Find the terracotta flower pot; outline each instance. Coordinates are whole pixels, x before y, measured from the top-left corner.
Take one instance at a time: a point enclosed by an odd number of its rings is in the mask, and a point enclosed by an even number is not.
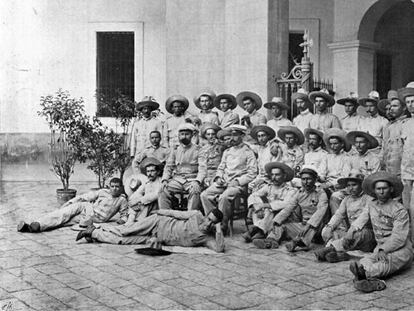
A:
[[[57,199],[58,203],[60,206],[67,202],[69,200],[75,197],[77,192],[75,189],[70,189],[66,190],[62,189],[57,189],[56,191],[57,195]]]

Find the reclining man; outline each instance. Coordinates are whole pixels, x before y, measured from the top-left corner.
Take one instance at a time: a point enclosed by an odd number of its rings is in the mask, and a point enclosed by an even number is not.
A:
[[[217,252],[224,252],[224,239],[220,225],[223,215],[218,209],[213,209],[207,216],[203,216],[200,211],[188,211],[160,210],[148,217],[141,219],[137,222],[127,225],[103,228],[97,228],[92,225],[77,235],[76,241],[84,238],[89,242],[95,241],[113,244],[145,244],[150,243],[157,246],[163,245],[188,247],[205,246]],[[216,231],[214,239],[208,235],[212,230],[214,226]]]
[[[377,245],[372,254],[363,258],[358,262],[351,262],[350,269],[355,277],[354,282],[354,286],[359,290],[367,292],[375,290],[381,290],[385,288],[385,283],[375,278],[383,278],[410,266],[413,259],[412,245],[409,234],[410,228],[410,221],[408,213],[402,204],[392,199],[401,195],[403,188],[401,181],[397,176],[387,172],[378,172],[367,177],[363,183],[363,191],[376,199],[369,202],[365,210],[361,214],[353,223],[347,233],[346,239],[352,240],[355,234],[363,229],[369,220],[372,224]]]
[[[28,224],[22,221],[17,225],[17,231],[22,232],[27,232],[36,233],[60,227],[68,223],[72,220],[75,222],[79,222],[79,226],[86,227],[93,223],[101,223],[108,222],[116,213],[120,213],[119,225],[125,223],[127,219],[128,207],[127,199],[122,193],[122,181],[118,178],[112,178],[109,185],[109,189],[101,189],[97,191],[93,191],[76,197],[68,201],[60,208],[41,217],[37,220]],[[74,219],[78,214],[81,218]]]

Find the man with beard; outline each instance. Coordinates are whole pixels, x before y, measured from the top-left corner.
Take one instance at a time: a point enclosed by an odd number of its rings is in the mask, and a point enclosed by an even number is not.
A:
[[[313,166],[317,170],[318,174],[319,181],[325,181],[327,169],[326,166],[327,156],[328,152],[322,148],[324,144],[323,141],[323,133],[315,129],[307,128],[304,133],[308,144],[308,152],[305,153],[304,158],[304,165]]]
[[[198,95],[198,96],[194,98],[194,102],[196,106],[196,107],[200,109],[200,113],[198,116],[201,121],[201,125],[202,124],[206,122],[212,123],[218,125],[219,123],[218,113],[212,111],[213,106],[214,108],[214,103],[213,103],[216,96],[214,92],[210,90],[206,90],[202,92]]]
[[[310,127],[310,121],[313,117],[313,113],[309,110],[311,103],[309,99],[308,94],[304,89],[299,89],[297,92],[292,94],[292,104],[296,104],[297,109],[299,113],[293,120],[293,124],[297,127],[304,133],[305,129]]]
[[[358,99],[357,93],[351,92],[348,97],[342,98],[336,101],[339,105],[343,105],[345,110],[346,116],[341,119],[342,129],[348,132],[351,131],[355,131],[359,129],[364,119],[363,117],[357,114],[357,109],[359,104]]]
[[[89,242],[95,241],[119,245],[144,244],[149,243],[159,249],[161,245],[191,247],[205,246],[217,252],[224,252],[224,238],[221,230],[220,223],[223,216],[219,210],[215,209],[205,216],[203,216],[200,211],[187,211],[159,210],[155,214],[128,225],[98,228],[91,226],[77,235],[76,241],[84,238]],[[212,232],[214,225],[216,230],[215,239],[209,236]]]
[[[222,227],[224,233],[227,233],[229,220],[232,213],[232,204],[235,198],[243,193],[247,193],[247,186],[257,176],[257,162],[254,153],[243,141],[244,136],[246,132],[246,127],[239,125],[233,125],[227,129],[230,129],[232,138],[231,141],[232,146],[224,151],[222,158],[215,177],[213,178],[213,182],[201,195],[201,199],[205,214],[218,207],[223,214]]]
[[[136,109],[138,111],[138,115],[133,124],[131,132],[130,145],[130,154],[132,159],[145,148],[150,145],[149,136],[152,131],[162,131],[162,123],[157,116],[151,113],[159,108],[159,105],[156,101],[152,96],[146,96],[137,104]]]
[[[215,107],[223,112],[223,115],[219,122],[220,128],[224,129],[234,124],[239,124],[240,120],[239,116],[234,110],[237,106],[236,98],[231,94],[220,94],[214,99],[214,103]]]
[[[401,138],[403,133],[402,132],[404,125],[407,121],[406,110],[406,104],[398,98],[398,93],[394,91],[388,93],[388,98],[390,101],[389,109],[390,123],[385,127],[383,135],[383,142],[382,146],[383,152],[383,163],[387,172],[400,176],[401,176],[401,165],[403,150],[403,144]]]
[[[201,153],[201,147],[192,143],[191,140],[194,134],[195,128],[191,123],[182,123],[178,128],[178,133],[180,145],[174,150],[172,150],[167,161],[162,178],[162,189],[159,196],[158,201],[160,209],[171,209],[172,198],[177,194],[188,194],[188,210],[196,210],[200,208],[200,198],[201,186],[206,175],[207,165],[205,155]]]
[[[315,251],[315,255],[319,261],[337,262],[347,260],[351,257],[345,251],[356,250],[360,250],[366,252],[372,252],[376,245],[372,227],[368,224],[361,230],[354,234],[352,240],[348,240],[344,238],[348,230],[366,207],[371,197],[362,191],[362,184],[364,177],[360,171],[355,170],[350,173],[349,177],[339,179],[338,182],[342,187],[346,187],[349,194],[344,198],[339,207],[326,226],[322,229],[322,238],[326,243],[326,247]]]
[[[290,186],[288,182],[292,180],[294,176],[294,171],[288,166],[280,162],[270,162],[265,165],[266,172],[271,182],[263,185],[260,189],[251,194],[248,199],[248,205],[249,209],[253,209],[253,225],[251,229],[242,236],[246,242],[253,242],[257,239],[264,239],[272,228],[274,216],[284,208],[287,206],[289,200],[292,198],[296,191],[296,189]]]
[[[285,102],[283,98],[279,97],[274,97],[271,101],[264,104],[264,107],[270,110],[271,111],[272,119],[267,122],[267,126],[271,127],[275,132],[277,134],[279,130],[282,126],[289,126],[293,125],[291,121],[284,116],[284,114],[289,108],[287,104]]]
[[[403,188],[401,181],[396,175],[385,172],[378,172],[367,177],[363,183],[363,191],[371,196],[375,199],[370,201],[359,217],[353,222],[345,238],[349,240],[353,239],[355,233],[362,230],[368,222],[371,222],[377,244],[372,254],[364,257],[358,262],[355,261],[350,264],[350,269],[354,276],[354,286],[359,290],[366,292],[377,290],[383,290],[385,287],[385,282],[376,278],[384,278],[410,266],[413,259],[412,245],[409,233],[410,231],[410,224],[408,212],[395,198],[400,196]]]
[[[280,243],[283,239],[293,240],[286,244],[288,251],[293,252],[296,247],[309,247],[316,234],[320,233],[323,224],[323,220],[328,208],[328,199],[326,193],[321,189],[317,189],[315,185],[317,178],[317,173],[316,168],[304,166],[300,173],[302,186],[300,190],[296,192],[293,196],[289,198],[287,204],[283,203],[284,208],[274,217],[273,221],[274,227],[265,240],[254,240],[253,243],[259,248],[277,248]]]
[[[304,143],[305,139],[303,134],[297,127],[291,126],[284,126],[279,129],[278,133],[278,137],[283,140],[285,144],[283,150],[283,155],[280,161],[291,167],[295,172],[295,174],[299,172],[304,162],[304,152],[300,146]]]
[[[358,101],[360,105],[366,108],[367,115],[364,120],[364,122],[360,123],[359,131],[370,133],[373,137],[374,136],[378,141],[380,147],[382,143],[383,131],[385,127],[388,123],[387,119],[379,115],[378,110],[379,99],[379,95],[377,91],[371,91],[366,98],[362,98]]]
[[[377,152],[372,151],[378,147],[378,143],[377,139],[368,133],[360,131],[352,131],[347,134],[346,139],[356,148],[357,154],[350,155],[351,165],[351,169],[359,171],[365,176],[370,175],[380,170],[381,165],[379,156]]]
[[[136,191],[129,196],[128,201],[129,210],[127,224],[133,223],[138,217],[143,218],[155,212],[158,208],[158,196],[161,189],[161,179],[159,175],[162,164],[157,158],[147,157],[141,163],[141,170],[145,172],[148,179],[145,183],[140,186]]]
[[[309,94],[309,98],[311,102],[315,105],[315,113],[310,121],[310,128],[316,129],[324,132],[328,129],[333,128],[337,128],[342,129],[340,121],[337,116],[333,114],[328,112],[328,107],[332,107],[335,103],[334,99],[325,88],[320,91],[314,91]]]

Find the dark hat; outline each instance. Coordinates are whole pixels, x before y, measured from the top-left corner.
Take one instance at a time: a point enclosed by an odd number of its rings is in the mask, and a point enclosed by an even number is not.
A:
[[[143,248],[139,248],[135,249],[135,252],[138,254],[152,256],[164,256],[169,255],[172,253],[169,251],[158,248],[146,247]]]
[[[245,92],[240,92],[236,97],[236,101],[239,106],[244,109],[243,102],[246,98],[251,98],[255,104],[256,110],[258,110],[261,108],[262,104],[262,100],[259,95],[253,92],[247,91],[243,91]]]
[[[159,104],[152,96],[146,96],[136,105],[136,109],[139,110],[143,109],[145,107],[150,107],[152,111],[158,109],[160,105]]]
[[[368,142],[369,146],[368,149],[373,149],[377,147],[378,147],[379,144],[377,139],[368,133],[367,132],[359,131],[350,131],[346,136],[347,140],[352,144],[355,144],[355,138],[358,137],[365,137]]]
[[[335,137],[336,137],[342,140],[344,144],[344,149],[347,153],[351,148],[352,146],[349,142],[346,137],[346,133],[344,130],[337,128],[328,128],[324,134],[323,138],[326,146],[329,148],[329,139]]]
[[[386,114],[386,107],[389,103],[390,105],[390,100],[386,98],[387,99],[383,99],[379,100],[377,107],[380,112],[381,112],[383,116],[384,115]]]
[[[364,175],[358,170],[353,170],[349,173],[348,177],[340,178],[337,181],[337,182],[341,187],[342,188],[346,187],[347,183],[350,181],[355,181],[361,183],[362,183],[364,179]]]
[[[306,128],[304,131],[304,137],[305,135],[306,139],[309,139],[309,135],[311,134],[315,134],[315,135],[319,136],[323,143],[323,136],[324,136],[323,132],[320,131],[316,129],[310,128]]]
[[[174,96],[170,96],[166,101],[166,102],[165,106],[167,111],[171,114],[173,113],[172,110],[172,104],[175,102],[180,102],[184,105],[184,109],[187,110],[189,106],[189,102],[187,98],[181,95],[172,95]]]
[[[220,100],[222,99],[226,99],[229,101],[230,105],[230,109],[232,110],[236,108],[237,106],[236,97],[231,94],[221,94],[217,96],[216,96],[214,100],[214,106],[219,109],[220,109]]]
[[[334,105],[335,103],[334,97],[330,95],[328,90],[327,89],[323,89],[319,91],[314,91],[309,94],[309,98],[312,103],[314,104],[315,102],[315,98],[317,97],[321,97],[325,99],[327,103],[327,106],[330,107]]]
[[[364,192],[371,196],[375,198],[376,197],[374,189],[376,183],[380,181],[385,181],[389,183],[393,186],[394,190],[394,192],[392,195],[393,198],[400,196],[404,188],[402,183],[400,179],[395,175],[387,172],[381,171],[379,172],[378,172],[368,176],[364,181],[362,185],[363,189]]]
[[[194,104],[200,109],[201,109],[200,102],[200,97],[204,95],[210,97],[211,101],[211,105],[207,108],[210,109],[214,107],[214,102],[216,95],[212,90],[206,89],[207,90],[203,90],[198,96],[194,97]]]
[[[227,128],[220,130],[217,132],[217,138],[221,140],[226,136],[227,136],[231,135],[231,131]]]
[[[351,103],[355,106],[358,106],[359,104],[358,99],[358,95],[354,92],[350,92],[349,96],[341,99],[337,100],[337,103],[341,105],[345,105],[346,102],[350,102]]]
[[[205,123],[203,123],[200,129],[200,136],[203,138],[205,138],[206,131],[209,129],[213,129],[215,132],[216,134],[221,128],[217,125],[213,123],[207,122]]]
[[[268,176],[269,175],[270,177],[271,171],[274,168],[278,168],[282,170],[285,173],[286,177],[285,182],[290,181],[292,180],[294,176],[294,172],[292,168],[285,164],[280,162],[270,162],[265,165],[265,170]]]
[[[378,104],[379,100],[379,93],[377,91],[373,90],[368,95],[368,97],[364,97],[359,99],[358,101],[360,105],[365,107],[366,106],[366,102],[371,102],[375,104]]]
[[[264,107],[271,110],[272,106],[276,106],[280,108],[278,109],[284,110],[288,110],[289,108],[289,107],[285,102],[285,100],[281,97],[273,97],[271,101],[264,104]]]
[[[278,137],[284,141],[286,132],[287,133],[291,133],[295,135],[297,139],[297,145],[301,145],[304,143],[305,139],[305,138],[302,132],[297,127],[293,126],[282,126],[278,131]]]
[[[272,140],[276,135],[275,131],[270,127],[266,125],[256,125],[251,129],[250,136],[256,140],[257,140],[257,136],[258,132],[262,131],[266,133],[269,137],[269,140]]]
[[[153,157],[147,157],[140,163],[140,167],[141,171],[145,172],[146,167],[151,165],[153,166],[160,167],[162,163],[157,159]]]

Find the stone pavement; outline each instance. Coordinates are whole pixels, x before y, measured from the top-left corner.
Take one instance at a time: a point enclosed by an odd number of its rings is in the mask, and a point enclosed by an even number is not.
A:
[[[299,252],[292,256],[283,248],[276,250],[259,250],[242,242],[240,234],[226,241],[227,249],[225,254],[207,255],[174,254],[164,257],[147,257],[134,253],[134,246],[123,246],[74,242],[77,233],[68,228],[37,234],[24,234],[16,232],[16,225],[20,219],[31,220],[37,215],[57,208],[55,193],[58,183],[34,182],[3,182],[0,186],[1,203],[0,214],[0,310],[100,310],[177,309],[349,309],[384,310],[414,310],[414,268],[387,280],[387,290],[370,294],[359,293],[353,288],[348,263],[330,264],[317,262],[311,253]],[[74,186],[80,192],[88,190],[88,184],[77,182]],[[242,233],[242,223],[237,221],[236,233]]]

